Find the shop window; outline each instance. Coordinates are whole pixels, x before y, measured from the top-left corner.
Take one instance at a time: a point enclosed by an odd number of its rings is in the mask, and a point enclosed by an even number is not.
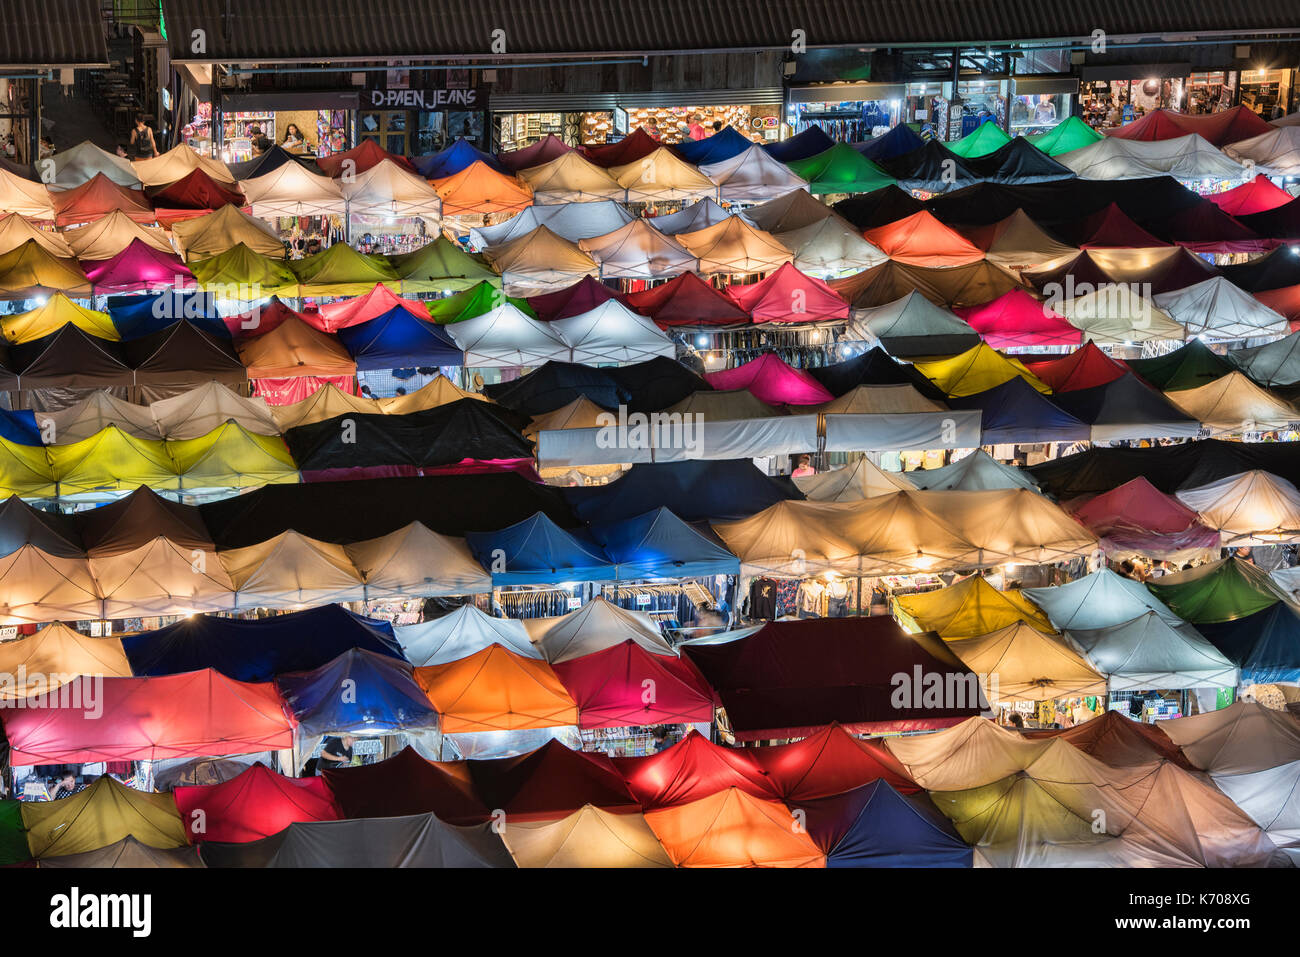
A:
[[[380,112],[367,112],[359,114],[359,140],[370,140],[389,152],[398,155],[407,155],[408,150],[407,125],[407,113],[403,111],[384,111]]]
[[[1012,134],[1032,134],[1045,132],[1058,124],[1070,115],[1070,94],[1039,94],[1017,95],[1012,100],[1009,127]]]

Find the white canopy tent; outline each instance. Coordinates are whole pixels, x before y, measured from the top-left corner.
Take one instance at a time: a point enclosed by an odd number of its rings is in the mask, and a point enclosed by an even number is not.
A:
[[[568,361],[569,347],[552,325],[531,318],[509,302],[471,319],[450,324],[444,327],[455,343],[465,354],[465,366],[470,367],[533,366],[552,360]]]
[[[1232,547],[1276,544],[1300,541],[1300,489],[1284,478],[1261,470],[1252,470],[1195,488],[1181,490],[1176,493],[1179,500],[1197,512],[1205,525],[1218,531],[1225,546]]]
[[[395,634],[409,661],[417,667],[450,663],[473,655],[495,643],[525,658],[541,659],[541,650],[531,641],[522,621],[493,617],[468,603],[442,617],[417,624],[395,627]]]
[[[625,201],[628,191],[605,169],[590,162],[578,151],[572,150],[545,164],[521,170],[517,175],[533,189],[534,202],[540,204],[585,203],[606,200]]]
[[[1154,304],[1187,330],[1188,336],[1199,335],[1214,339],[1243,339],[1267,336],[1284,336],[1290,331],[1288,320],[1222,276],[1215,276],[1190,286],[1154,296]]]
[[[1231,159],[1198,134],[1188,135],[1167,140],[1146,141],[1107,137],[1088,146],[1059,155],[1056,159],[1072,170],[1082,179],[1105,180],[1134,179],[1166,175],[1185,180],[1235,181],[1250,179],[1254,172]]]
[[[572,242],[607,234],[637,219],[622,203],[611,200],[531,205],[505,221],[491,226],[478,226],[470,228],[470,240],[479,250],[501,245],[526,234],[543,225],[562,238]]]
[[[386,159],[342,184],[342,193],[348,203],[348,214],[395,218],[421,218],[436,232],[441,220],[442,202],[437,192],[426,180],[403,169],[391,160]]]
[[[1202,687],[1235,688],[1239,680],[1238,668],[1188,624],[1172,625],[1154,612],[1148,612],[1127,622],[1096,629],[1070,629],[1065,633],[1107,679],[1109,692],[1117,692],[1152,688],[1181,689]]]
[[[551,326],[571,349],[569,361],[591,365],[611,363],[627,364],[657,357],[673,358],[676,353],[676,345],[653,321],[633,312],[617,300],[610,299],[593,309],[579,315],[552,321]]]
[[[902,474],[918,489],[973,491],[995,489],[1022,488],[1037,492],[1038,488],[1031,478],[1023,470],[997,462],[981,448],[949,465],[936,469],[920,469]]]
[[[578,241],[578,247],[598,262],[601,278],[659,279],[698,270],[699,261],[674,240],[655,229],[645,219],[638,219],[610,233]]]
[[[766,201],[795,189],[808,189],[808,183],[793,172],[790,168],[773,158],[763,146],[756,144],[731,158],[699,167],[700,171],[718,185],[718,196],[722,201],[755,203]]]
[[[1043,610],[1056,628],[1064,632],[1081,629],[1097,629],[1119,625],[1140,617],[1149,612],[1154,612],[1170,625],[1182,625],[1183,620],[1156,598],[1139,582],[1126,578],[1107,568],[1101,569],[1065,585],[1024,589],[1024,595]]]

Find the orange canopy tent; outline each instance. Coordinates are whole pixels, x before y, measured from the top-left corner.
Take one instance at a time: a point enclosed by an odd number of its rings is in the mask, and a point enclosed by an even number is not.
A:
[[[522,657],[500,645],[493,644],[474,655],[445,664],[415,668],[415,678],[441,716],[441,726],[444,733],[534,729],[577,725],[578,707],[547,662]]]
[[[533,203],[531,188],[512,177],[503,175],[481,161],[476,161],[465,169],[448,177],[432,181],[434,187],[442,201],[443,216],[472,215],[520,211]]]
[[[154,223],[157,217],[143,191],[122,186],[115,183],[102,173],[97,173],[92,179],[80,186],[66,191],[51,194],[54,207],[56,224],[61,227],[74,224],[92,222],[115,210],[119,210],[138,223]]]
[[[932,267],[964,265],[982,260],[985,254],[980,248],[940,221],[927,211],[923,210],[900,220],[864,232],[866,239],[896,261],[912,265]]]
[[[356,365],[349,353],[337,339],[312,327],[295,313],[291,313],[269,331],[256,337],[237,341],[236,346],[241,360],[247,368],[249,378],[286,378],[304,376],[355,376]]]
[[[646,819],[675,865],[682,867],[825,867],[825,856],[786,806],[778,801],[760,799],[733,787],[683,806],[646,812]]]

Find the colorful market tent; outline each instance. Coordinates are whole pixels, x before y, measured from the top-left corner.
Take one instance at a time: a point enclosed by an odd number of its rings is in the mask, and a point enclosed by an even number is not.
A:
[[[203,155],[186,144],[179,144],[159,156],[132,161],[129,165],[144,186],[151,187],[161,187],[178,182],[196,170],[202,171],[216,183],[231,185],[236,179],[225,163],[213,157]]]
[[[485,808],[504,810],[508,819],[520,822],[559,819],[589,804],[616,814],[638,813],[640,808],[615,768],[614,761],[603,753],[574,750],[553,739],[532,751],[501,759],[473,760],[440,765],[460,774],[466,765],[475,795]]]
[[[540,659],[542,654],[530,640],[520,620],[492,617],[469,603],[444,616],[417,624],[400,626],[395,629],[397,641],[401,644],[405,657],[418,667],[447,664],[477,654],[495,643],[522,657]]]
[[[729,157],[700,165],[699,170],[718,186],[717,195],[723,202],[761,202],[797,189],[808,189],[808,184],[790,168],[773,158],[759,144],[751,144],[741,152]]]
[[[299,734],[305,736],[343,733],[369,735],[398,733],[438,727],[438,714],[412,675],[411,665],[398,657],[354,647],[313,670],[278,674],[274,682],[285,706],[297,722]],[[340,689],[348,689],[350,694],[340,694]]]
[[[1259,612],[1281,601],[1289,600],[1285,592],[1263,571],[1234,557],[1173,573],[1154,580],[1148,586],[1154,595],[1179,616],[1198,625],[1229,621]]]
[[[45,251],[56,258],[67,259],[76,258],[76,254],[73,250],[64,234],[36,228],[29,220],[16,213],[7,213],[0,217],[0,253],[7,253],[22,246],[29,241],[33,241]],[[71,233],[74,237],[83,230],[76,230]],[[130,223],[129,218],[121,217]]]
[[[628,400],[628,396],[606,369],[557,361],[550,361],[512,381],[484,386],[484,395],[501,406],[525,415],[534,416],[562,408],[576,398],[584,398],[604,408],[613,408]]]
[[[128,364],[134,369],[134,384],[161,390],[191,390],[210,383],[224,383],[236,388],[246,381],[246,372],[229,339],[215,335],[188,320],[180,320],[160,330],[124,343],[123,353]]]
[[[1116,203],[1112,202],[1102,209],[1076,222],[1069,231],[1073,234],[1069,237],[1075,241],[1080,248],[1117,248],[1121,249],[1148,248],[1170,245],[1147,232],[1129,217]]]
[[[351,179],[344,179],[341,192],[348,203],[348,214],[395,219],[419,218],[436,227],[442,216],[442,203],[436,190],[423,178],[407,171],[392,161],[386,159]]]
[[[1272,248],[1275,243],[1261,237],[1253,230],[1238,221],[1211,202],[1203,199],[1192,206],[1186,207],[1171,215],[1152,222],[1151,229],[1157,234],[1198,253],[1260,253]]]
[[[0,700],[18,700],[39,692],[57,690],[76,676],[129,677],[133,673],[119,638],[96,638],[81,634],[62,622],[54,622],[29,635],[0,644],[0,666],[11,679],[0,684]]]
[[[540,512],[530,518],[494,532],[476,532],[467,534],[466,539],[470,549],[485,569],[492,570],[494,585],[552,583],[578,580],[601,581],[616,578],[616,568],[601,549],[580,532],[563,530],[544,514]]]
[[[741,740],[801,737],[834,720],[854,733],[870,730],[916,730],[942,727],[980,711],[984,704],[975,676],[932,634],[907,635],[889,617],[769,622],[752,634],[723,643],[687,645],[683,651],[717,693],[733,733]],[[893,675],[913,673],[914,669],[946,676],[947,686],[963,689],[939,702],[923,699],[920,687],[900,696]]]
[[[648,811],[683,806],[733,787],[759,799],[775,800],[781,797],[776,782],[761,765],[755,750],[725,747],[712,742],[693,728],[682,739],[665,750],[641,756],[614,758],[614,764],[634,799]]]
[[[1172,110],[1162,109],[1151,111],[1135,121],[1110,132],[1110,137],[1143,141],[1161,141],[1179,138],[1191,134],[1197,134],[1216,147],[1222,147],[1268,132],[1272,127],[1255,112],[1244,104],[1229,109],[1205,114],[1191,115]]]
[[[150,847],[162,849],[182,847],[187,843],[185,830],[172,795],[134,790],[105,774],[84,790],[61,800],[36,803],[24,803],[21,808],[23,822],[32,856],[39,859],[96,851],[130,836]]]
[[[911,384],[926,398],[943,401],[943,393],[909,364],[899,362],[890,356],[881,347],[875,346],[845,361],[809,369],[810,373],[834,395],[840,396],[860,385],[880,385]]]
[[[660,147],[660,143],[643,128],[639,127],[617,142],[607,144],[585,145],[578,148],[589,160],[599,166],[606,168],[629,164],[651,154]]]
[[[1050,394],[1050,387],[1037,378],[1017,359],[997,352],[985,344],[980,344],[950,358],[915,363],[915,367],[947,395],[957,397],[970,396],[1002,384],[1015,377],[1020,377],[1041,394]]]
[[[412,251],[387,257],[400,282],[401,290],[404,294],[436,292],[448,293],[454,290],[464,290],[485,282],[496,287],[501,281],[479,256],[472,255],[444,235],[440,234],[434,240]]]
[[[46,858],[37,865],[41,868],[96,869],[185,868],[200,868],[205,866],[199,857],[195,848],[185,846],[166,849],[154,848],[137,840],[131,835],[97,850]]]
[[[1025,291],[1017,289],[1006,293],[982,307],[967,307],[954,310],[993,348],[1057,345],[1078,345],[1082,333],[1047,305],[1036,300]]]
[[[550,325],[531,318],[509,301],[485,313],[445,327],[464,354],[464,365],[468,367],[530,366],[556,359],[568,359],[569,346]]]
[[[484,162],[478,161],[455,174],[433,181],[432,185],[441,199],[443,216],[448,217],[502,213],[516,213],[533,203],[532,189],[518,179],[498,172]]]
[[[734,207],[724,208],[711,198],[706,198],[686,206],[674,213],[647,217],[650,224],[666,235],[675,236],[685,233],[698,231],[737,218],[750,225],[756,225],[747,214]]]
[[[1101,569],[1065,585],[1025,589],[1023,593],[1034,605],[1042,609],[1058,630],[1068,632],[1078,629],[1100,629],[1117,625],[1140,617],[1148,612],[1154,612],[1168,624],[1179,625],[1184,621],[1137,581],[1121,576],[1108,568]]]
[[[313,157],[287,151],[282,146],[273,145],[271,149],[245,161],[227,164],[230,174],[238,181],[255,178],[289,163],[295,163],[317,175],[325,175]]]
[[[1200,433],[1200,423],[1173,405],[1165,396],[1146,385],[1130,371],[1119,378],[1102,385],[1054,394],[1053,401],[1067,412],[1089,425],[1092,442],[1107,442],[1116,440],[1167,437],[1196,438]]]
[[[866,239],[845,220],[834,213],[800,228],[774,234],[774,238],[794,252],[793,264],[799,269],[809,273],[828,275],[842,275],[868,269],[885,261],[886,255]]]
[[[1060,157],[1060,162],[1084,179],[1105,180],[1135,179],[1168,175],[1183,180],[1239,181],[1250,178],[1253,172],[1226,156],[1205,139],[1193,132],[1177,138],[1148,141],[1111,136]]]
[[[496,158],[500,166],[509,171],[516,172],[542,165],[575,149],[550,132],[542,138],[529,146],[520,149],[498,153]]]
[[[1160,492],[1145,477],[1139,476],[1111,490],[1068,506],[1075,518],[1101,538],[1101,549],[1114,558],[1125,558],[1135,555],[1157,560],[1187,561],[1212,554],[1219,546],[1218,532],[1202,524],[1195,512],[1172,496]]]
[[[834,146],[836,142],[817,124],[810,124],[807,128],[794,136],[781,141],[762,144],[773,158],[788,165],[794,162],[812,157],[822,153]]]
[[[880,780],[904,793],[915,793],[919,790],[901,765],[885,748],[879,739],[864,739],[853,736],[838,724],[831,723],[810,736],[786,744],[762,747],[748,751],[785,801],[802,806],[811,801],[850,791]]]
[[[928,397],[911,384],[895,384],[891,385],[859,385],[833,400],[817,407],[818,413],[879,414],[902,414],[942,412],[948,407],[942,402]]]
[[[788,166],[798,178],[808,183],[808,188],[814,195],[860,193],[870,192],[894,184],[896,180],[873,162],[846,143],[837,143],[824,151],[808,158],[789,161]]]
[[[716,543],[662,507],[644,515],[614,523],[591,525],[591,535],[615,562],[619,579],[700,577],[719,574],[738,574],[739,568],[736,558]]]
[[[650,653],[629,639],[613,647],[554,664],[554,672],[578,706],[578,724],[580,728],[621,727],[679,723],[709,723],[713,717],[713,693],[694,669],[682,659]],[[652,699],[647,701],[646,688],[654,688]]]
[[[633,312],[620,302],[610,301],[575,316],[553,319],[551,327],[569,347],[569,362],[590,364],[639,362],[659,356],[673,358],[676,348],[671,339],[650,320]]]
[[[526,619],[525,626],[544,657],[550,664],[559,664],[606,651],[629,640],[649,654],[674,658],[676,654],[662,636],[656,624],[646,613],[624,609],[602,597],[597,597],[574,612],[554,618]]]
[[[752,226],[739,216],[729,215],[726,219],[707,227],[674,234],[676,240],[699,260],[699,271],[702,275],[767,273],[792,260],[794,254],[770,234]]]
[[[800,803],[799,808],[806,816],[808,833],[827,856],[826,867],[889,867],[962,868],[972,866],[972,852],[927,794],[902,794],[887,781],[878,780],[846,792]]]
[[[1292,541],[1300,536],[1300,491],[1290,481],[1262,470],[1252,470],[1199,487],[1179,489],[1177,496],[1184,504],[1198,512],[1203,523],[1219,532],[1225,546],[1266,545]]]
[[[659,232],[645,220],[639,219],[608,234],[578,241],[578,248],[600,263],[600,279],[655,279],[687,273],[693,273],[698,266],[698,260],[671,238]]]
[[[142,226],[119,209],[113,211],[91,224],[59,234],[40,233],[41,237],[55,235],[59,240],[67,239],[67,248],[61,251],[57,248],[49,248],[52,253],[63,256],[71,255],[80,260],[95,262],[111,259],[123,251],[135,241],[139,241],[153,250],[173,256],[175,251],[167,233],[159,228]]]
[[[955,231],[943,224],[927,211],[921,211],[903,219],[865,232],[865,238],[884,252],[890,259],[905,264],[928,267],[958,266],[977,262],[985,257],[983,251]]]
[[[1046,232],[1021,209],[1016,209],[1010,215],[987,226],[957,227],[960,233],[985,252],[985,257],[991,262],[1003,268],[1017,273],[1024,269],[1051,268],[1078,255],[1078,249],[1054,238]]]
[[[418,172],[408,159],[402,156],[391,153],[381,148],[375,140],[370,138],[363,138],[355,148],[318,158],[318,164],[322,172],[329,177],[338,178],[348,172],[359,175],[384,161],[389,161],[412,174]]]
[[[325,771],[323,777],[346,818],[382,818],[434,812],[442,821],[456,825],[479,824],[490,820],[491,811],[474,792],[469,770],[478,762],[463,761],[443,763],[426,760],[410,745],[392,757],[369,765],[360,765]]]
[[[968,157],[968,166],[977,177],[988,183],[1021,185],[1052,182],[1075,177],[1074,172],[1060,162],[1036,148],[1022,136],[1017,136],[992,152],[984,155]]]
[[[611,814],[591,804],[555,821],[517,822],[508,823],[502,836],[519,868],[573,868],[578,867],[621,868],[672,867],[672,862],[642,814]]]
[[[865,456],[853,464],[807,476],[797,476],[792,480],[809,501],[832,502],[857,501],[874,496],[907,489],[911,487],[904,478],[881,470]]]
[[[543,224],[557,235],[572,242],[605,234],[623,226],[637,218],[621,203],[610,200],[578,203],[566,203],[530,206],[498,225],[471,227],[469,232],[472,245],[479,250],[501,245],[525,235]]]
[[[328,377],[355,376],[356,363],[338,340],[315,329],[295,314],[291,314],[268,332],[251,338],[236,340],[236,348],[250,378],[295,378],[309,376]]]
[[[979,334],[966,322],[950,311],[934,304],[920,293],[914,291],[895,301],[876,306],[853,310],[851,326],[858,336],[868,340],[877,340],[890,354],[906,358],[915,358],[939,355],[951,355],[969,350],[980,345]]]
[[[885,160],[910,152],[924,144],[924,140],[908,124],[899,123],[887,132],[862,143],[853,144],[865,157],[874,161]]]
[[[1119,711],[1109,710],[1103,714],[1067,729],[1028,731],[1024,737],[1031,739],[1047,739],[1060,738],[1087,754],[1113,767],[1132,767],[1166,759],[1184,770],[1192,770],[1192,765],[1164,731],[1165,721],[1150,724],[1131,719]]]
[[[0,167],[0,210],[7,214],[15,214],[28,220],[53,220],[55,215],[50,192],[43,183],[29,181]]]
[[[779,322],[793,323],[822,321],[848,318],[849,305],[822,280],[804,274],[791,263],[785,263],[765,278],[755,283],[729,285],[725,292],[738,306],[749,314],[754,323]]]
[[[57,293],[36,308],[0,318],[0,331],[7,342],[14,343],[33,342],[58,331],[66,325],[72,325],[95,337],[107,340],[118,340],[120,336],[109,315],[79,305],[61,293]]]
[[[991,703],[1050,700],[1083,695],[1105,695],[1107,687],[1106,679],[1059,635],[1042,633],[1021,620],[992,632],[968,638],[947,640],[948,648],[974,673],[988,676],[985,693]]]
[[[495,731],[516,731],[578,724],[579,714],[577,705],[547,662],[519,655],[502,645],[494,643],[465,658],[444,664],[422,666],[416,669],[415,678],[438,714],[443,733]]]
[[[688,202],[717,195],[717,185],[698,168],[682,160],[667,147],[660,146],[650,153],[625,164],[610,166],[608,172],[626,192],[626,203]]]
[[[781,802],[756,798],[736,788],[728,789],[687,805],[647,812],[646,819],[676,867],[825,867],[826,857]]]
[[[1227,191],[1208,194],[1206,199],[1213,203],[1230,216],[1239,216],[1268,211],[1290,202],[1294,197],[1285,190],[1275,184],[1266,176],[1257,176],[1239,186]]]
[[[87,140],[69,149],[59,151],[52,156],[54,173],[53,186],[55,190],[69,190],[83,185],[101,174],[114,183],[134,190],[141,186],[141,181],[131,161],[104,150]]]
[[[534,202],[542,204],[568,203],[610,200],[624,202],[628,192],[609,171],[592,163],[576,151],[567,151],[544,164],[520,169],[516,175],[533,190]]]
[[[170,227],[176,246],[187,260],[202,259],[219,255],[241,244],[260,255],[283,260],[285,253],[285,245],[263,220],[253,217],[236,206],[228,205],[202,216],[176,222]]]
[[[1044,634],[1053,633],[1052,623],[1020,589],[995,590],[982,576],[975,575],[953,585],[934,591],[901,596],[895,598],[895,612],[904,624],[922,630],[935,632],[947,640],[960,640],[988,634],[1023,620]]]
[[[338,182],[327,176],[312,173],[296,162],[290,162],[253,178],[240,181],[239,188],[251,206],[253,215],[263,218],[305,216],[343,216],[346,210],[346,201]],[[345,154],[337,154],[333,159]]]
[[[432,366],[459,365],[462,358],[460,350],[443,327],[420,318],[399,305],[381,315],[339,330],[339,340],[352,356],[359,370],[390,369],[412,366]]]
[[[903,477],[915,488],[923,490],[949,490],[970,491],[1023,488],[1032,491],[1037,491],[1037,487],[1026,473],[1019,469],[998,462],[982,449],[977,448],[974,452],[938,469],[923,469],[904,473]]]
[[[337,820],[341,815],[324,779],[319,777],[284,777],[257,761],[232,779],[218,784],[198,786],[179,786],[172,792],[191,843],[198,844],[208,841],[229,842],[255,841],[274,835],[295,822]]]
[[[1143,379],[1156,388],[1166,392],[1191,390],[1210,384],[1227,375],[1237,367],[1232,360],[1238,356],[1224,357],[1214,352],[1198,338],[1187,341],[1184,345],[1160,356],[1125,360],[1128,366]]]
[[[1226,657],[1190,625],[1172,625],[1152,611],[1126,622],[1097,629],[1072,629],[1066,633],[1071,640],[1107,678],[1110,692],[1135,691],[1148,688],[1175,689],[1200,687],[1235,688],[1239,678],[1236,665]]]
[[[1288,288],[1300,283],[1300,256],[1289,246],[1279,246],[1269,253],[1240,264],[1226,266],[1221,269],[1222,274],[1238,287],[1253,293]]]
[[[971,132],[948,144],[948,149],[960,156],[966,158],[981,157],[994,152],[1013,140],[996,122],[983,122]]]
[[[188,218],[222,208],[227,205],[243,206],[247,199],[240,193],[219,184],[202,169],[195,169],[181,179],[167,186],[146,190],[158,220],[164,224]]]
[[[1210,434],[1239,434],[1289,428],[1300,419],[1300,409],[1257,385],[1243,373],[1233,371],[1210,383],[1193,388],[1166,392],[1167,397],[1180,409],[1198,420]]]
[[[698,165],[717,163],[731,158],[744,152],[754,146],[754,142],[728,124],[718,131],[699,140],[687,140],[672,147],[683,160]]]
[[[346,243],[335,243],[323,251],[288,263],[300,284],[302,296],[339,296],[362,295],[371,290],[376,283],[391,283],[390,288],[397,288],[399,282],[396,271],[386,258],[359,253]]]
[[[1088,341],[1080,348],[1059,358],[1049,358],[1045,361],[1032,363],[1032,370],[1036,376],[1049,385],[1057,393],[1075,391],[1106,385],[1131,373],[1125,364],[1107,355],[1092,342]]]
[[[1224,709],[1162,722],[1160,726],[1194,766],[1219,777],[1253,773],[1300,760],[1300,721],[1290,712],[1270,709],[1258,703],[1238,700]]]
[[[124,249],[109,259],[98,262],[83,262],[82,267],[95,293],[144,291],[154,289],[174,289],[192,285],[194,276],[175,254],[161,252],[139,239],[135,239]]]
[[[601,486],[579,487],[565,492],[575,515],[584,520],[617,521],[638,516],[658,507],[666,507],[684,521],[733,520],[753,515],[774,504],[797,495],[792,486],[766,475],[748,461],[725,461],[687,460],[683,462],[639,464],[633,466],[617,481]]]
[[[510,868],[515,866],[499,835],[487,824],[463,828],[445,823],[431,813],[412,816],[329,821],[295,822],[271,837],[244,843],[205,842],[200,853],[207,867],[320,868]]]
[[[832,281],[831,286],[855,308],[865,308],[898,300],[913,291],[919,292],[933,303],[950,308],[983,304],[1021,285],[1012,274],[986,260],[960,266],[930,267],[913,266],[891,260],[860,273]]]
[[[748,321],[749,315],[723,293],[692,272],[684,272],[670,280],[624,296],[625,304],[663,327],[729,325]]]
[[[418,174],[426,179],[437,179],[446,177],[462,170],[475,162],[483,162],[499,171],[505,171],[505,167],[492,154],[483,152],[462,136],[458,136],[451,145],[435,153],[417,158],[411,162]]]
[[[354,647],[402,661],[403,655],[394,638],[391,624],[360,616],[333,604],[261,619],[244,620],[200,614],[159,629],[126,636],[121,642],[134,674],[142,677],[180,674],[209,668],[236,681],[271,681],[279,674],[314,670]]]
[[[254,607],[270,605],[301,605],[360,600],[365,594],[364,583],[342,547],[314,539],[291,530],[248,546],[218,552],[221,563],[237,589],[237,607]]]
[[[761,204],[748,208],[745,212],[746,217],[758,227],[773,234],[798,230],[815,224],[835,215],[834,211],[822,202],[812,197],[806,189],[795,189]]]
[[[1114,296],[1116,287],[1130,297],[1137,297],[1137,287],[1149,286],[1153,295],[1182,289],[1217,275],[1216,269],[1202,258],[1181,247],[1136,249],[1091,249],[1083,251],[1073,259],[1056,266],[1024,271],[1023,278],[1053,298],[1070,299],[1080,294],[1087,283],[1093,287],[1093,295]],[[1048,291],[1051,285],[1060,286],[1059,290]]]
[[[531,313],[544,320],[551,321],[580,315],[618,298],[613,289],[596,278],[585,276],[576,281],[552,292],[529,296],[528,303]]]
[[[416,595],[431,597],[444,594],[478,593],[491,587],[490,578],[474,560],[462,540],[440,535],[418,521],[380,537],[345,545],[345,551],[365,583],[364,595],[368,599],[396,598],[403,599]],[[440,570],[436,579],[428,572],[432,567]]]
[[[896,186],[887,186],[869,193],[853,196],[835,203],[832,209],[860,230],[878,228],[925,210],[927,206],[909,192]]]
[[[882,168],[897,180],[897,185],[903,189],[924,191],[930,193],[943,193],[958,190],[965,186],[978,182],[980,178],[963,158],[954,153],[936,139],[931,139],[912,151],[882,162]]]
[[[1081,331],[1087,340],[1094,343],[1115,344],[1176,339],[1183,339],[1187,334],[1186,329],[1171,318],[1149,299],[1142,297],[1131,285],[1107,282],[1098,288],[1074,298],[1060,301],[1049,300],[1052,309],[1061,315],[1073,326]]]
[[[11,761],[16,765],[215,756],[288,748],[294,730],[272,685],[235,682],[210,669],[169,676],[91,679],[79,678],[57,691],[27,700],[36,707],[6,716],[5,729],[11,745]],[[91,700],[102,702],[103,712],[93,713],[82,705]],[[82,683],[96,682],[95,699],[90,699]]]
[[[117,184],[103,174],[98,174],[82,185],[65,191],[51,194],[55,215],[55,223],[61,227],[89,223],[113,211],[120,211],[134,221],[141,223],[152,223],[156,221],[156,214],[142,191]]]
[[[789,366],[773,352],[767,352],[757,358],[734,368],[706,374],[705,379],[716,389],[747,389],[762,401],[772,405],[812,405],[829,401],[834,397],[806,372]]]
[[[1187,329],[1189,335],[1203,335],[1209,338],[1226,339],[1239,339],[1287,334],[1290,330],[1286,318],[1268,307],[1221,276],[1215,276],[1181,289],[1155,295],[1154,304]]]
[[[546,291],[570,284],[586,276],[599,276],[600,265],[574,243],[559,236],[546,226],[542,225],[501,245],[489,247],[485,253],[493,267],[500,273],[504,287],[508,293],[517,294]]]

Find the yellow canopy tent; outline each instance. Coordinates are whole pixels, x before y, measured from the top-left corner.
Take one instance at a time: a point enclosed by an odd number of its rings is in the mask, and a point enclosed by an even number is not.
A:
[[[8,213],[0,217],[0,254],[6,253],[18,248],[28,241],[33,240],[50,254],[59,258],[76,258],[72,248],[61,233],[36,228],[28,219],[16,213]]]
[[[239,489],[259,487],[268,484],[293,484],[299,481],[297,468],[283,440],[278,436],[261,435],[250,432],[236,422],[227,422],[206,435],[191,439],[168,441],[167,450],[180,477],[179,487],[187,491],[199,489]]]
[[[311,424],[347,414],[375,414],[381,411],[376,400],[347,393],[330,383],[326,383],[306,398],[298,402],[285,405],[271,406],[272,415],[282,433],[299,426]]]
[[[111,425],[90,438],[67,445],[55,445],[45,447],[61,497],[114,498],[117,492],[131,490],[144,485],[156,490],[179,488],[180,480],[173,462],[163,441],[136,438]]]
[[[44,183],[34,182],[23,178],[5,169],[0,168],[0,211],[19,215],[32,220],[53,220],[55,215],[49,191]]]
[[[560,820],[508,823],[502,838],[520,868],[638,868],[673,867],[672,862],[642,814],[613,814],[589,804]]]
[[[153,848],[178,848],[188,843],[184,824],[171,794],[139,791],[128,787],[105,775],[81,792],[57,801],[23,804],[21,811],[33,857],[39,858],[94,851],[131,836]]]
[[[445,376],[437,375],[429,383],[417,390],[406,395],[380,398],[376,400],[380,411],[386,414],[402,414],[434,408],[465,398],[471,398],[482,401],[491,401],[481,394],[461,389]]]
[[[120,336],[109,314],[88,309],[73,302],[60,292],[51,297],[42,305],[29,311],[0,318],[0,330],[8,342],[17,344],[34,341],[57,331],[66,324],[72,324],[93,336],[113,341],[120,340]]]
[[[96,638],[81,634],[62,622],[56,621],[31,635],[0,644],[0,674],[10,680],[0,680],[0,699],[14,700],[54,690],[80,675],[96,675],[108,677],[130,677],[132,672],[119,638]],[[17,679],[20,674],[26,674],[26,680],[20,684]]]
[[[0,437],[0,495],[17,495],[23,498],[45,498],[56,494],[54,470],[44,447],[19,444]]]
[[[235,300],[253,300],[273,296],[297,297],[300,291],[298,278],[283,259],[269,257],[240,242],[225,251],[207,258],[192,261],[188,264],[200,288],[224,298]]]
[[[35,240],[29,240],[20,246],[0,256],[0,297],[19,299],[60,292],[78,296],[89,296],[93,289],[75,259],[56,257]]]
[[[1104,696],[1107,692],[1107,681],[1092,665],[1066,643],[1062,635],[1042,633],[1021,620],[993,632],[964,639],[947,639],[948,646],[973,673],[990,676],[984,691],[991,704],[1016,701],[1039,701],[1081,695]]]
[[[894,601],[895,614],[904,626],[917,631],[934,631],[946,639],[962,639],[985,635],[1022,620],[1046,635],[1054,631],[1046,615],[1028,600],[1019,589],[996,590],[983,576],[976,575],[949,587],[929,592],[899,596]]]
[[[169,255],[174,255],[176,251],[166,233],[163,229],[141,225],[121,210],[113,210],[106,215],[90,224],[73,229],[67,229],[62,233],[76,258],[83,261],[99,261],[111,259],[129,246],[132,241],[139,240],[146,246]]]
[[[983,342],[962,353],[945,359],[915,362],[915,368],[929,379],[948,396],[961,397],[973,395],[993,388],[1019,376],[1041,393],[1050,394],[1051,388],[1036,377],[1019,360],[996,351]]]
[[[278,259],[285,259],[285,246],[267,223],[248,214],[238,207],[229,204],[203,216],[177,221],[172,225],[171,230],[177,246],[186,260],[207,258],[221,254],[241,244],[258,254]]]

